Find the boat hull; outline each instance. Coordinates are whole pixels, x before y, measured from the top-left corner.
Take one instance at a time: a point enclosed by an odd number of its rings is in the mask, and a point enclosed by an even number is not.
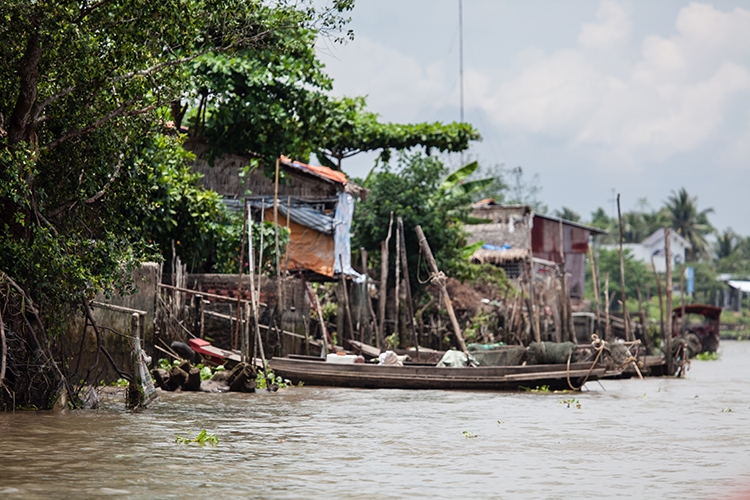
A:
[[[455,368],[413,365],[401,366],[389,366],[366,364],[353,364],[349,365],[285,358],[272,358],[269,363],[276,375],[288,379],[296,384],[302,382],[307,385],[362,388],[484,390],[492,391],[515,390],[525,387],[535,388],[546,385],[553,389],[568,389],[567,379],[568,373],[566,365],[538,365],[497,367]],[[575,363],[570,366],[569,375],[572,383],[577,386],[588,374],[588,380],[595,380],[605,374],[605,368],[599,367],[591,368],[591,363]]]

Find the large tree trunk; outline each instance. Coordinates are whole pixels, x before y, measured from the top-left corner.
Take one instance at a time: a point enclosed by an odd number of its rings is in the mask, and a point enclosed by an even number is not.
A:
[[[41,47],[39,33],[35,30],[28,39],[25,52],[20,62],[18,73],[19,77],[19,93],[10,122],[8,133],[9,142],[12,144],[29,139],[33,130],[33,125],[30,120],[37,96],[37,85],[39,74],[38,64],[41,56]]]

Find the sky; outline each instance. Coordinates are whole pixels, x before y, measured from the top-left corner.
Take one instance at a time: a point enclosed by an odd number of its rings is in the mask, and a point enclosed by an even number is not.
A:
[[[521,165],[526,179],[538,173],[541,199],[552,211],[566,205],[588,219],[598,206],[613,214],[613,193],[620,193],[623,212],[638,207],[659,208],[673,192],[683,187],[698,200],[699,209],[714,208],[710,219],[716,228],[750,236],[750,1],[687,2],[674,0],[644,1],[584,0],[548,1],[463,0],[465,117],[484,137],[465,154],[487,166],[503,164],[508,170]],[[322,38],[318,45],[319,56],[334,80],[334,95],[367,95],[368,108],[390,122],[458,121],[460,116],[458,0],[356,0],[350,25],[356,34],[354,40],[342,46]],[[365,176],[372,166],[375,154],[361,155],[344,161],[343,169],[352,176]],[[448,165],[459,166],[458,154],[446,158]]]

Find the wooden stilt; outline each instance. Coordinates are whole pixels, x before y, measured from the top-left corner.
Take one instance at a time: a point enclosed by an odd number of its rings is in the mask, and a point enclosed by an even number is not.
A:
[[[399,253],[405,287],[406,305],[406,317],[407,321],[405,325],[410,334],[416,350],[419,351],[418,340],[414,320],[414,315],[408,268],[408,263],[406,249],[404,227],[401,217],[397,218],[398,237],[400,241],[400,251]]]
[[[418,224],[415,228],[421,248],[431,269],[431,280],[437,284],[441,288],[446,304],[446,309],[452,324],[455,336],[461,350],[469,357],[469,354],[454,311],[452,305],[445,283],[445,278],[438,268],[428,243],[421,227]]]
[[[379,318],[378,323],[379,327],[376,340],[378,348],[382,350],[384,347],[386,330],[385,323],[385,318],[387,294],[387,283],[389,267],[389,244],[392,232],[393,218],[393,213],[391,211],[388,232],[386,238],[381,244],[381,269],[379,307]]]
[[[623,232],[620,202],[620,195],[618,192],[617,199],[619,235],[619,249],[620,271],[621,296],[623,311],[623,316],[625,327],[625,339],[629,342],[634,340],[630,327],[630,320],[628,314],[626,299],[625,284],[624,258],[623,253]]]

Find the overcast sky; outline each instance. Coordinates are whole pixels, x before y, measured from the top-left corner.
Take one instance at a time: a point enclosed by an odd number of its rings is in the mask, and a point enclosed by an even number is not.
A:
[[[479,129],[484,139],[471,147],[470,154],[485,164],[503,164],[509,169],[520,165],[528,177],[538,172],[542,188],[540,198],[553,210],[567,205],[587,218],[599,205],[612,212],[612,188],[622,195],[623,210],[631,209],[644,197],[655,208],[682,186],[698,199],[700,208],[713,207],[712,223],[721,230],[730,227],[744,235],[750,235],[750,1],[689,2],[672,0],[646,1],[539,1],[463,0],[465,119]],[[368,108],[393,122],[450,121],[459,120],[458,61],[458,0],[357,0],[351,17],[356,40],[343,46],[319,43],[320,56],[334,80],[335,95],[368,95]],[[373,156],[363,155],[344,161],[345,172],[362,177],[372,166]]]

